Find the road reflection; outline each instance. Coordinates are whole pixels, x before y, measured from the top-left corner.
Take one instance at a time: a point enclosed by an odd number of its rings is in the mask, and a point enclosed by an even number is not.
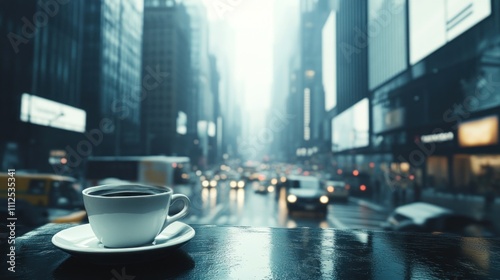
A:
[[[206,210],[211,210],[215,209],[217,202],[217,189],[213,188],[203,188],[202,191],[202,201],[203,209]]]
[[[491,246],[487,240],[483,238],[472,238],[464,237],[466,238],[461,238],[460,242],[461,250],[462,248],[462,253],[476,265],[484,271],[488,271],[490,268],[490,257],[491,259],[490,248]]]
[[[229,199],[230,213],[234,215],[234,214],[240,217],[244,210],[245,206],[245,190],[241,189],[231,189],[229,192]]]

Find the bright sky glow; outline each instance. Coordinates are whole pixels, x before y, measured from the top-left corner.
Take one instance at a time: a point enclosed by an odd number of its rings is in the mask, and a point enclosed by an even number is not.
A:
[[[204,0],[210,21],[223,21],[235,31],[235,54],[236,60],[234,64],[235,69],[232,77],[222,77],[225,78],[235,79],[241,85],[237,87],[242,89],[238,98],[239,102],[243,107],[245,118],[248,113],[251,119],[250,128],[261,125],[265,118],[265,114],[270,105],[273,71],[273,0]],[[218,31],[216,30],[210,30],[210,33]]]

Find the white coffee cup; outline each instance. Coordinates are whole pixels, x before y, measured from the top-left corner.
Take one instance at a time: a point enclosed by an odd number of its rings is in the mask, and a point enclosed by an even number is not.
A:
[[[159,187],[136,184],[115,184],[90,187],[82,191],[84,203],[87,212],[90,225],[95,235],[102,244],[106,247],[118,248],[121,247],[134,247],[152,243],[157,235],[171,223],[186,216],[188,213],[190,205],[190,201],[187,196],[180,194],[173,194],[173,190],[168,187]],[[169,206],[178,200],[183,201],[184,207],[179,213],[172,216],[168,216]]]

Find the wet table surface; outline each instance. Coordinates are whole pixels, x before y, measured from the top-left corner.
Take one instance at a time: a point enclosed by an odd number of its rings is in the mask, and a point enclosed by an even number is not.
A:
[[[281,228],[261,228],[199,225],[191,225],[196,231],[196,236],[182,247],[168,252],[163,255],[155,254],[156,260],[147,260],[148,255],[132,260],[143,262],[135,263],[119,262],[112,264],[94,263],[101,261],[91,258],[83,259],[69,254],[60,250],[51,243],[52,236],[61,230],[74,226],[67,224],[47,224],[24,235],[16,238],[15,272],[8,271],[6,265],[8,248],[6,242],[2,242],[1,266],[0,279],[106,279],[125,280],[182,278],[195,279],[500,279],[500,239],[465,238],[442,235],[306,228],[287,229]]]

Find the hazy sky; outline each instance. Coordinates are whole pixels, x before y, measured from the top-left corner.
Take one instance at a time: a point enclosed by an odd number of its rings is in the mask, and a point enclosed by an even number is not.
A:
[[[251,118],[250,128],[254,128],[260,126],[265,118],[265,113],[269,107],[272,85],[273,67],[273,1],[269,0],[204,0],[208,12],[209,20],[214,21],[223,21],[235,31],[235,54],[236,58],[235,67],[233,78],[241,85],[237,88],[242,88],[240,104],[244,105],[243,110],[248,113]],[[216,32],[212,30],[209,32]]]

